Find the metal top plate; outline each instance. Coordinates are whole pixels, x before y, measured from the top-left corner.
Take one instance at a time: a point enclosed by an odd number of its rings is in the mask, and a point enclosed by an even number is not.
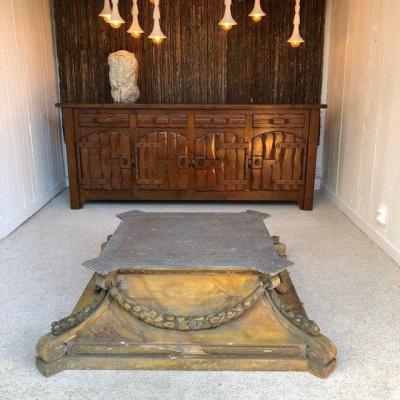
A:
[[[87,261],[83,265],[103,275],[116,271],[218,271],[235,270],[245,272],[251,271],[266,274],[275,274],[293,264],[284,258],[279,256],[264,222],[269,215],[253,211],[237,213],[151,213],[135,211],[117,215],[122,221],[103,251],[97,258]]]

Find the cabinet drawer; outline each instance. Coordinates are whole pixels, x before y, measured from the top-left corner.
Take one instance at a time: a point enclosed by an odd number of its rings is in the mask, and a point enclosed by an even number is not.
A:
[[[271,128],[280,128],[284,127],[293,128],[300,128],[304,127],[305,118],[303,113],[287,113],[283,114],[279,113],[265,113],[263,114],[257,114],[253,116],[253,127],[258,128],[266,127]]]
[[[172,114],[150,113],[141,113],[137,115],[137,121],[138,127],[186,127],[188,124],[188,114]]]
[[[246,126],[246,116],[243,114],[195,114],[195,123],[196,127],[204,128],[211,127],[219,127],[223,128],[224,127],[241,128]]]
[[[84,112],[80,112],[78,118],[79,122],[79,126],[84,127],[129,127],[129,117],[127,113],[98,113]]]

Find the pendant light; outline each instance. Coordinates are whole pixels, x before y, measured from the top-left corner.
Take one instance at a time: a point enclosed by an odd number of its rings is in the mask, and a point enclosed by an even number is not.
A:
[[[140,38],[141,34],[145,33],[144,32],[139,23],[138,17],[139,13],[139,11],[137,3],[138,0],[133,0],[132,13],[133,19],[132,24],[128,31],[127,32],[132,35],[132,37],[136,38]]]
[[[301,44],[305,42],[303,38],[301,36],[299,30],[300,22],[300,0],[294,0],[296,1],[294,23],[293,21],[294,29],[292,35],[288,41],[289,42],[291,46],[295,48],[300,46]]]
[[[111,17],[112,11],[110,3],[110,0],[104,0],[104,5],[103,9],[99,15],[100,17],[104,19],[104,21],[108,23],[109,22]]]
[[[118,29],[121,25],[125,23],[125,22],[122,18],[119,12],[118,6],[119,0],[112,0],[113,7],[112,10],[111,16],[109,22],[112,27],[116,29]]]
[[[253,9],[249,15],[253,20],[255,22],[259,22],[266,14],[262,9],[261,7],[260,0],[255,0],[254,8]]]
[[[227,31],[231,29],[233,26],[237,25],[237,23],[233,18],[231,12],[231,8],[232,0],[226,0],[224,1],[225,5],[225,12],[223,18],[219,23],[219,24],[222,28],[223,29]]]
[[[154,6],[153,18],[154,22],[153,30],[149,36],[148,38],[152,40],[155,44],[161,44],[166,37],[161,30],[160,23],[160,19],[161,17],[159,8],[159,4],[160,0],[153,0]]]

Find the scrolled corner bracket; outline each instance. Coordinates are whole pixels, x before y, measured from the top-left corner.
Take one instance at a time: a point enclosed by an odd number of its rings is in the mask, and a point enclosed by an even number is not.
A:
[[[291,310],[289,306],[285,305],[280,299],[278,295],[275,290],[271,290],[273,291],[269,291],[270,298],[275,306],[280,312],[283,316],[287,318],[291,323],[306,333],[312,336],[317,336],[321,335],[319,326],[312,320],[308,319],[306,315],[300,312]]]
[[[177,316],[156,311],[139,304],[131,298],[115,284],[111,284],[108,293],[123,309],[141,321],[158,328],[182,331],[196,331],[216,328],[238,318],[254,304],[266,290],[264,285],[261,281],[257,288],[246,298],[235,306],[216,313],[199,316]]]
[[[51,362],[60,359],[65,355],[67,351],[67,347],[65,343],[60,343],[57,339],[53,334],[49,333],[40,339],[36,346],[36,350],[39,358],[46,362]]]

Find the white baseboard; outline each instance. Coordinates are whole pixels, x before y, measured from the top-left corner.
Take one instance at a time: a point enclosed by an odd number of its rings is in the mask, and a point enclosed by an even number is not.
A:
[[[58,194],[67,187],[66,180],[63,180],[48,191],[40,196],[35,202],[25,209],[18,215],[4,225],[0,227],[0,240],[4,238],[10,234],[28,219],[38,211]]]
[[[334,193],[327,187],[323,184],[321,184],[321,191],[359,228],[375,243],[391,257],[396,263],[400,265],[400,249],[395,246],[384,237],[373,227],[362,219],[345,203]]]

